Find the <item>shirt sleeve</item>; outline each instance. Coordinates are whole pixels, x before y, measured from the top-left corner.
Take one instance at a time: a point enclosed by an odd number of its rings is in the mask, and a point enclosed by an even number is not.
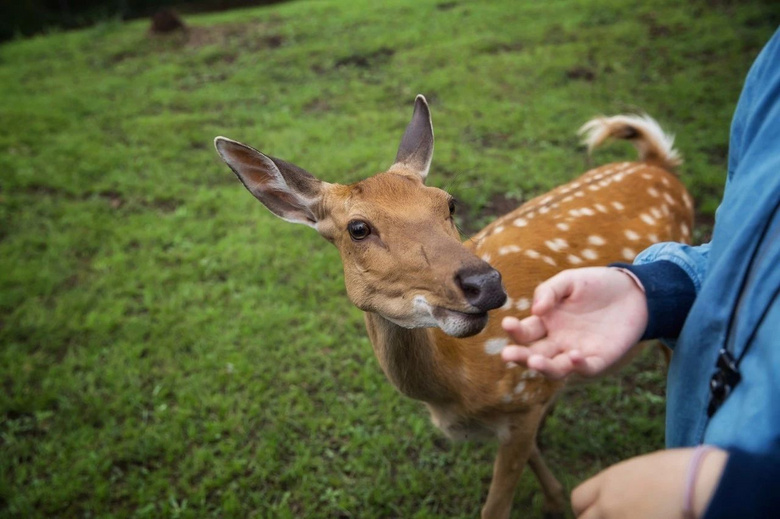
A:
[[[678,336],[706,274],[710,245],[693,246],[670,242],[653,245],[638,255],[633,265],[617,263],[611,265],[628,270],[638,278],[645,290],[648,313],[648,324],[641,340],[656,339],[667,339],[670,346],[674,346],[672,340]]]
[[[763,518],[780,518],[780,494],[778,494],[778,481],[780,481],[780,453],[750,453],[742,450],[734,449],[729,451],[729,457],[717,487],[702,519]]]

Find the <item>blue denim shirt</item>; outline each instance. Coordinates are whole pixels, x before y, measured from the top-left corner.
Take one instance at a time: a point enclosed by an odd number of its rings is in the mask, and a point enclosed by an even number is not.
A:
[[[675,310],[688,313],[678,337],[669,337],[674,348],[668,376],[667,399],[667,446],[672,447],[712,444],[729,450],[732,454],[706,517],[770,517],[780,517],[780,382],[780,214],[777,209],[780,199],[780,34],[778,30],[760,54],[749,73],[733,119],[730,137],[729,168],[723,199],[717,213],[711,243],[695,247],[673,243],[658,244],[641,253],[634,264],[650,267],[664,261],[672,262],[686,273],[696,291],[690,307]],[[725,402],[710,419],[706,414],[710,398],[709,381],[714,372],[719,350],[726,347],[739,359],[741,379]],[[747,500],[744,492],[759,493]],[[668,305],[677,305],[675,298],[669,298]],[[763,484],[767,492],[760,493]]]

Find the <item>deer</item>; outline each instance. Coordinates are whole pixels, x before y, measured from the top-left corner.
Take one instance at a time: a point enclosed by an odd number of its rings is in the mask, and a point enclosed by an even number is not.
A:
[[[290,163],[223,136],[215,138],[216,151],[250,193],[279,218],[311,227],[340,251],[347,297],[364,313],[365,326],[380,368],[401,394],[425,403],[434,424],[451,440],[497,439],[498,446],[490,486],[480,515],[485,519],[506,518],[510,515],[515,488],[526,464],[534,471],[544,496],[543,509],[546,516],[564,516],[567,505],[562,486],[545,463],[537,444],[537,431],[566,382],[547,378],[523,366],[501,361],[500,352],[510,342],[500,326],[503,316],[528,316],[535,286],[563,269],[630,261],[640,251],[654,243],[669,240],[688,242],[691,237],[693,201],[674,171],[682,160],[673,146],[674,139],[649,116],[627,115],[594,118],[580,129],[590,151],[607,140],[622,139],[634,143],[639,160],[603,165],[523,204],[463,241],[454,220],[456,201],[448,192],[425,184],[433,160],[434,138],[430,109],[424,95],[415,99],[412,118],[403,134],[394,163],[386,170],[349,185],[327,182]]]

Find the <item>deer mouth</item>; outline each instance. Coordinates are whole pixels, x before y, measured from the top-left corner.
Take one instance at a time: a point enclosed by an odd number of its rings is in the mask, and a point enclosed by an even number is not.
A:
[[[476,334],[482,331],[488,322],[488,316],[487,312],[466,313],[441,307],[432,307],[431,314],[436,321],[439,327],[448,335],[460,338],[468,337]]]

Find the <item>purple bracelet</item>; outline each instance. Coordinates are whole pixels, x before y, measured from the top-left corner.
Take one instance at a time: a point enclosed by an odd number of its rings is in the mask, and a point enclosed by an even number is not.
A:
[[[695,448],[689,464],[686,478],[683,511],[683,515],[685,519],[697,519],[694,512],[694,500],[695,486],[700,467],[706,455],[716,449],[712,446],[706,445],[700,445]]]

